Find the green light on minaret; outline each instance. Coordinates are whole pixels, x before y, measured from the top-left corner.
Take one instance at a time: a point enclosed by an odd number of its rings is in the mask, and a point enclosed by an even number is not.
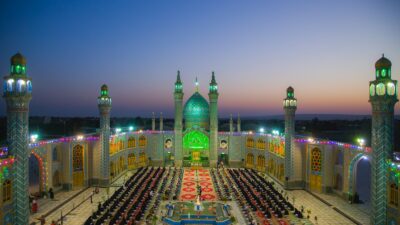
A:
[[[183,88],[183,85],[181,81],[180,75],[180,71],[178,69],[177,74],[177,79],[175,83],[175,92],[177,93],[181,93]]]
[[[215,75],[213,71],[212,74],[212,78],[210,83],[209,90],[211,93],[217,93],[218,91],[218,86],[215,79]]]

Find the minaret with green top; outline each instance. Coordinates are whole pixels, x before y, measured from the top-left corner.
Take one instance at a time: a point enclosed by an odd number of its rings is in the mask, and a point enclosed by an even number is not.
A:
[[[210,107],[209,105],[210,113],[210,146],[209,144],[210,150],[209,158],[210,162],[210,167],[216,167],[217,163],[217,159],[218,137],[218,97],[219,95],[218,90],[218,86],[216,81],[214,72],[212,72],[212,77],[211,81],[209,85],[209,101]]]
[[[183,89],[183,85],[180,76],[180,71],[178,71],[177,74],[177,78],[175,84],[174,94],[175,112],[174,124],[175,150],[175,166],[181,167],[182,165],[182,140],[183,118],[183,95],[184,97]]]
[[[106,187],[110,185],[110,173],[109,152],[110,128],[110,117],[111,105],[112,101],[109,95],[108,87],[104,83],[101,87],[100,95],[97,100],[98,100],[98,106],[100,114],[100,135],[101,151],[100,158],[101,156],[100,163],[100,169],[99,186],[104,186]]]
[[[29,155],[30,155],[28,146],[29,134],[29,104],[32,97],[32,87],[31,78],[28,77],[26,73],[26,60],[22,54],[18,53],[11,58],[11,63],[10,74],[4,77],[4,84],[3,97],[6,101],[7,113],[7,140],[9,155],[15,157],[15,161],[12,167],[12,198],[14,215],[13,224],[29,224],[29,177]]]
[[[388,168],[387,160],[391,159],[394,146],[393,130],[394,124],[394,106],[398,100],[397,97],[397,81],[391,79],[391,69],[392,63],[383,55],[375,64],[375,72],[376,80],[370,81],[369,88],[369,101],[372,106],[372,125],[371,129],[372,133],[371,140],[372,153],[371,178],[371,196],[372,212],[370,213],[371,217],[371,224],[387,224],[387,212],[388,194],[387,190],[388,174]]]
[[[294,90],[292,87],[288,87],[287,90],[286,97],[283,101],[283,106],[285,113],[285,168],[284,172],[285,176],[285,188],[289,188],[292,186],[291,184],[294,179],[294,150],[295,144],[294,146],[295,124],[295,114],[297,107],[297,100],[294,96]]]

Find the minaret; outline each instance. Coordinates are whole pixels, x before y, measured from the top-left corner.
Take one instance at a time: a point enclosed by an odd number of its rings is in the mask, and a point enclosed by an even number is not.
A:
[[[294,145],[295,123],[295,114],[297,107],[297,100],[294,96],[294,90],[291,86],[287,88],[287,93],[286,97],[283,101],[283,106],[285,113],[285,172],[284,170],[285,178],[285,188],[291,188],[291,182],[294,178]]]
[[[394,106],[398,100],[397,97],[397,81],[391,79],[391,62],[383,56],[375,64],[376,80],[370,81],[369,88],[370,96],[369,101],[372,106],[372,125],[371,129],[372,133],[371,141],[372,153],[372,163],[371,172],[372,176],[371,181],[371,194],[372,212],[370,213],[371,217],[371,224],[387,224],[387,200],[388,196],[387,189],[388,175],[387,175],[389,167],[386,160],[391,158],[393,149],[393,144],[394,140],[393,136],[394,114]]]
[[[237,132],[241,132],[241,122],[240,115],[238,112],[237,125]]]
[[[219,96],[217,83],[216,82],[214,72],[212,72],[212,78],[209,87],[209,94],[210,108],[209,106],[210,112],[210,153],[209,157],[210,161],[210,167],[216,167],[217,161],[217,157],[218,135],[218,96]]]
[[[156,113],[152,112],[152,131],[155,131],[155,125],[156,127],[155,122],[156,122],[155,119],[155,114]]]
[[[163,130],[163,115],[161,111],[160,114],[160,121],[159,128],[162,133]]]
[[[12,178],[12,196],[14,215],[14,224],[29,224],[29,188],[29,151],[28,147],[29,123],[29,105],[31,98],[32,85],[31,78],[28,78],[26,74],[26,60],[19,52],[11,58],[10,75],[4,77],[4,89],[3,96],[6,100],[7,112],[7,140],[9,155],[15,156],[15,161],[12,167]]]
[[[175,166],[180,167],[182,166],[182,133],[183,125],[182,127],[183,113],[183,94],[184,96],[183,89],[183,85],[181,81],[180,75],[180,71],[178,71],[177,74],[177,79],[175,83],[174,95],[175,109],[174,127],[175,141]]]
[[[230,132],[232,135],[233,131],[233,119],[232,114],[230,114],[229,127]]]
[[[110,173],[109,154],[109,150],[110,128],[110,117],[111,105],[112,101],[109,95],[108,87],[105,84],[101,86],[100,96],[98,98],[98,106],[100,114],[100,133],[101,151],[100,171],[99,186],[109,186],[110,182]]]

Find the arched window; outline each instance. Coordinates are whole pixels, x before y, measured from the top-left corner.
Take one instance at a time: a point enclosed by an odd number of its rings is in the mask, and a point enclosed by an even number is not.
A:
[[[11,200],[11,180],[8,179],[3,182],[3,202],[6,202]]]
[[[24,92],[25,90],[25,81],[23,80],[18,80],[17,83],[17,92]]]
[[[372,84],[370,86],[370,96],[375,96],[375,86],[376,85]]]
[[[13,79],[9,79],[8,81],[7,79],[7,90],[8,92],[12,92],[13,91],[14,81]]]
[[[319,174],[322,170],[322,167],[321,150],[317,148],[314,148],[311,152],[311,170],[315,173]]]
[[[390,194],[389,203],[397,207],[399,202],[399,198],[398,187],[396,184],[392,183],[390,186]]]
[[[31,81],[27,81],[27,89],[28,93],[31,93],[32,91],[32,85]]]
[[[385,85],[383,83],[379,83],[376,87],[376,92],[378,96],[381,96],[385,94]]]
[[[261,155],[260,154],[257,158],[257,169],[260,170],[264,170],[265,166],[265,157]]]
[[[118,146],[119,150],[125,149],[124,148],[124,144],[123,140],[121,140],[118,142]]]
[[[384,69],[383,68],[381,74],[383,78],[386,77],[386,70]]]
[[[73,149],[73,171],[83,171],[83,146],[81,145],[76,145]]]
[[[257,140],[257,148],[263,150],[265,150],[266,146],[266,144],[264,140],[260,138],[260,139]]]
[[[128,148],[132,148],[136,147],[136,141],[134,137],[132,135],[130,138],[129,136],[128,143]]]
[[[134,166],[135,162],[136,162],[136,158],[134,153],[130,153],[128,156],[128,166],[130,167]]]
[[[139,138],[139,147],[145,147],[147,143],[146,144],[147,141],[145,136],[143,135],[142,134]]]
[[[248,167],[249,165],[251,168],[254,164],[254,155],[251,153],[249,153],[246,158],[246,163]]]
[[[391,96],[393,96],[395,93],[395,86],[392,82],[388,82],[390,83],[387,83],[387,94]]]
[[[255,147],[254,146],[254,139],[250,137],[248,137],[246,141],[246,147],[251,148]]]

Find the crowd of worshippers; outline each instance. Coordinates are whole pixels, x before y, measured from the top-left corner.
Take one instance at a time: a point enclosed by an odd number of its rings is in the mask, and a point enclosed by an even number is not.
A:
[[[128,225],[135,224],[136,221],[140,221],[144,219],[145,213],[156,192],[157,194],[156,201],[160,202],[160,197],[156,191],[166,170],[165,168],[159,168],[147,167],[145,168],[139,168],[137,172],[125,182],[123,186],[117,189],[110,198],[106,200],[103,204],[99,203],[98,210],[89,217],[84,224],[87,225],[100,225],[104,224],[117,225]],[[165,185],[166,179],[165,175],[162,185]],[[153,214],[156,210],[156,208],[152,208]]]
[[[270,224],[272,217],[280,220],[284,215],[288,215],[291,211],[297,218],[303,218],[302,213],[298,210],[289,202],[284,198],[282,194],[277,191],[271,183],[267,181],[254,170],[242,169],[227,169],[227,173],[228,177],[234,185],[233,190],[244,217],[247,221],[248,224],[255,224],[257,220],[257,216],[261,220],[263,224]]]
[[[173,170],[171,180],[170,178],[171,181],[166,189],[164,193],[164,200],[177,200],[180,193],[180,191],[182,183],[183,173],[183,169],[181,168],[177,168],[173,167]]]
[[[229,187],[226,182],[223,175],[222,169],[216,169],[212,168],[210,172],[213,182],[215,185],[216,192],[218,196],[219,200],[231,200],[230,191]]]

